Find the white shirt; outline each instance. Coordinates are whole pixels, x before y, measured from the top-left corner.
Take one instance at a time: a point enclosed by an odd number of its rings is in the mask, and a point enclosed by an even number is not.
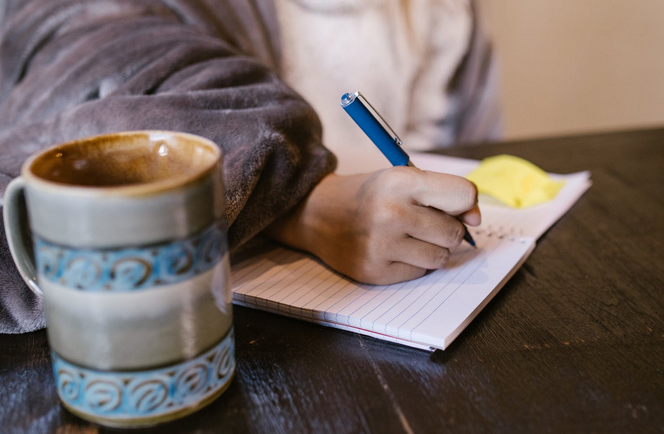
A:
[[[454,109],[446,94],[447,86],[468,47],[472,23],[470,6],[465,0],[275,0],[280,27],[282,47],[282,78],[311,104],[323,123],[323,142],[339,157],[340,173],[353,160],[368,158],[382,158],[373,145],[340,106],[340,97],[347,92],[361,91],[402,139],[407,149],[422,150],[451,144],[451,134],[439,124]]]

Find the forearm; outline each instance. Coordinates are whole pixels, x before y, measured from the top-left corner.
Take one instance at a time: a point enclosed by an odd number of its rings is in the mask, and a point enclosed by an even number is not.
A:
[[[310,252],[325,259],[325,252],[333,249],[329,243],[333,243],[337,236],[341,236],[343,231],[342,223],[353,219],[352,210],[356,206],[347,195],[349,184],[354,180],[333,174],[329,174],[314,187],[310,193],[294,208],[271,224],[265,231],[268,236],[282,243],[298,249]],[[341,198],[345,198],[342,203]]]

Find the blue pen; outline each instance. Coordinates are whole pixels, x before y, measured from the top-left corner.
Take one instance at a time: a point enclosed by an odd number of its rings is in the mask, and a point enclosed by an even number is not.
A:
[[[386,157],[393,166],[408,166],[415,167],[408,155],[401,146],[402,142],[398,136],[381,116],[378,112],[360,92],[346,93],[341,98],[341,106]],[[465,230],[464,239],[475,248],[477,246],[466,226],[464,225]]]

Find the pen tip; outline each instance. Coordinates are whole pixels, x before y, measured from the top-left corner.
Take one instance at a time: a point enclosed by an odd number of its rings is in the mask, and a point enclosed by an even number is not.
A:
[[[464,240],[466,240],[472,247],[477,248],[476,244],[470,233],[466,227],[465,229]]]

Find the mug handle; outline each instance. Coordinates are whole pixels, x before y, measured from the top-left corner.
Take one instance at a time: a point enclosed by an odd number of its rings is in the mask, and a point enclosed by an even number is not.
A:
[[[12,257],[22,277],[30,289],[39,297],[43,297],[43,292],[37,283],[37,274],[33,254],[31,256],[32,246],[27,225],[27,209],[25,201],[25,180],[19,177],[10,182],[5,192],[4,199],[3,213],[5,232]]]

